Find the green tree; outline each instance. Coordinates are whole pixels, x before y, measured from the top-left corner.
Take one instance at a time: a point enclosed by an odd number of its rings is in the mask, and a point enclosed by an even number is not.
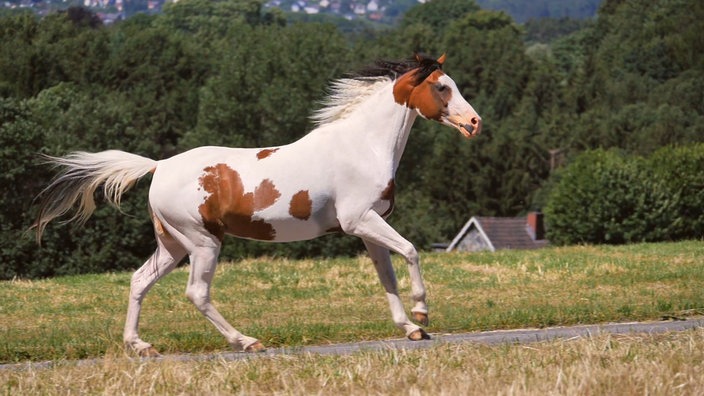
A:
[[[186,135],[181,143],[185,147],[193,147],[206,144],[231,146],[262,147],[289,143],[305,134],[311,127],[308,117],[317,106],[316,102],[322,99],[327,83],[343,72],[348,49],[344,40],[331,25],[298,24],[285,27],[255,27],[240,25],[233,35],[217,64],[215,73],[202,88],[197,128]]]
[[[43,179],[40,175],[47,176],[47,172],[35,167],[36,153],[43,148],[43,136],[41,128],[31,120],[31,107],[25,100],[13,99],[0,99],[0,177],[3,187],[0,193],[0,252],[0,279],[10,279],[17,276],[43,275],[42,268],[52,261],[50,257],[41,257],[37,253],[35,239],[24,233],[32,222],[31,197],[39,190]]]
[[[154,155],[160,158],[171,155],[178,151],[176,147],[179,139],[197,124],[199,100],[199,90],[208,75],[207,53],[195,41],[180,34],[161,27],[157,17],[142,16],[133,18],[118,26],[110,41],[111,55],[102,71],[104,75],[104,85],[123,100],[132,117],[132,127],[139,133],[142,144],[137,147],[138,152]]]
[[[440,1],[430,1],[412,8],[408,10],[401,21],[401,27],[409,26],[413,24],[423,24],[427,25],[435,32],[438,37],[443,37],[441,36],[452,20],[460,18],[469,13],[478,11],[479,7],[474,0],[444,0]]]
[[[700,106],[691,113],[686,110],[698,99],[690,95],[679,98],[672,95],[660,96],[656,94],[682,83],[681,78],[689,81],[680,87],[690,91],[689,84],[697,85],[691,78],[703,69],[704,59],[701,40],[695,38],[700,30],[704,9],[702,3],[694,0],[662,1],[627,0],[606,2],[601,9],[598,21],[589,33],[591,45],[585,48],[586,55],[582,68],[582,77],[573,88],[584,111],[574,129],[578,141],[585,147],[619,147],[645,154],[663,145],[696,140],[693,136],[696,130],[702,136],[699,124],[702,111]]]
[[[585,243],[622,243],[700,238],[704,229],[704,210],[701,206],[704,182],[704,145],[699,144],[688,147],[664,147],[648,157],[626,156],[615,150],[602,150],[588,151],[580,155],[568,166],[558,173],[555,184],[551,190],[545,210],[548,227],[548,237],[553,243],[562,244]]]
[[[183,0],[165,4],[163,15],[159,17],[158,23],[164,26],[170,31],[175,31],[185,34],[198,36],[198,40],[207,45],[207,40],[216,40],[227,35],[230,29],[244,23],[251,26],[275,24],[280,25],[285,25],[285,18],[277,9],[265,10],[263,0]]]
[[[0,39],[3,43],[0,47],[1,58],[0,63],[0,94],[25,98],[33,96],[42,90],[59,82],[68,81],[80,83],[94,82],[98,76],[94,72],[100,69],[103,61],[107,58],[106,33],[94,15],[80,8],[70,8],[63,12],[51,14],[40,20],[28,14],[22,14],[15,17],[0,19]]]

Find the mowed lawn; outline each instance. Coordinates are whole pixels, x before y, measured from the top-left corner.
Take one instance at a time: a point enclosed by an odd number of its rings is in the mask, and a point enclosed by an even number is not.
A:
[[[452,333],[485,330],[656,319],[704,314],[704,241],[619,246],[588,246],[549,248],[540,250],[464,254],[425,253],[421,257],[430,308],[429,332]],[[392,324],[384,293],[368,256],[352,258],[295,260],[260,258],[220,264],[213,286],[213,299],[222,314],[240,331],[258,338],[267,346],[296,346],[403,337],[403,333]],[[131,272],[36,280],[3,281],[0,286],[0,363],[97,357],[122,349],[122,332]],[[141,336],[163,353],[226,351],[229,347],[224,339],[184,296],[188,272],[187,264],[160,280],[145,299],[141,323]],[[403,299],[410,304],[408,271],[400,257],[395,256],[394,261]]]

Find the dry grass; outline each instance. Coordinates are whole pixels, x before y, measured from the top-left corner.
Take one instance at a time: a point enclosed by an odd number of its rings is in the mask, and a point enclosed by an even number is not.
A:
[[[422,263],[429,299],[431,324],[428,331],[445,333],[618,321],[656,320],[663,316],[679,316],[704,313],[704,241],[605,247],[573,247],[477,254],[422,254]],[[221,313],[244,333],[257,337],[270,347],[321,344],[401,337],[402,333],[392,325],[385,296],[369,259],[363,256],[358,258],[308,260],[252,259],[219,266],[213,289],[213,298]],[[18,280],[0,283],[0,363],[99,357],[121,348],[121,336],[131,273],[67,277],[35,281]],[[215,352],[228,349],[225,340],[183,295],[189,268],[183,267],[158,282],[145,300],[141,330],[142,337],[167,354],[183,352]],[[408,272],[401,259],[394,257],[402,295],[410,301]]]
[[[79,394],[139,395],[144,394],[194,395],[265,394],[422,394],[445,395],[472,394],[521,395],[607,395],[699,395],[704,394],[704,328],[685,332],[660,335],[608,335],[569,341],[556,341],[524,345],[487,346],[471,344],[441,345],[428,350],[372,352],[343,356],[323,356],[301,355],[266,357],[234,362],[218,361],[199,362],[153,361],[142,362],[120,358],[106,358],[89,367],[67,362],[52,369],[34,369],[26,371],[0,371],[0,379],[5,394],[35,394],[56,395]]]
[[[522,345],[486,346],[471,344],[438,346],[428,350],[372,352],[343,356],[298,355],[254,358],[249,360],[193,362],[131,360],[124,357],[120,341],[130,274],[122,273],[0,283],[0,362],[55,360],[62,362],[50,369],[0,370],[0,388],[4,394],[133,394],[526,394],[605,394],[704,395],[704,329],[661,335],[604,335],[593,338]],[[546,249],[537,251],[472,254],[423,254],[423,265],[431,310],[430,332],[453,332],[652,319],[703,313],[704,301],[704,241],[612,247],[575,247]],[[219,266],[214,288],[214,299],[223,314],[246,333],[259,337],[269,346],[291,346],[401,337],[390,321],[385,297],[367,257],[350,259],[316,260],[254,259]],[[146,299],[141,334],[166,354],[224,351],[227,343],[183,296],[188,268],[181,268],[159,282]],[[409,281],[405,265],[395,257],[401,292],[408,297]],[[80,365],[73,358],[99,357],[94,365]]]

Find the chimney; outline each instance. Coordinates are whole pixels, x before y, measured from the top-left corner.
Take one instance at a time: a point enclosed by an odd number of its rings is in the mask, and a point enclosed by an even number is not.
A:
[[[528,232],[533,240],[543,240],[545,237],[545,233],[543,219],[543,213],[537,211],[535,212],[529,212],[527,216],[527,228]]]

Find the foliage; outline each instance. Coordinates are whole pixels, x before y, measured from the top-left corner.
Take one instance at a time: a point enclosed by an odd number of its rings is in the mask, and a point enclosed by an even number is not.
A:
[[[559,178],[552,190],[545,209],[548,226],[548,237],[553,243],[562,244],[587,243],[620,243],[700,238],[704,233],[704,209],[701,204],[704,192],[704,144],[687,147],[668,147],[658,150],[648,158],[626,156],[614,150],[609,151],[599,150],[584,152],[559,174]]]
[[[594,15],[602,0],[574,0],[570,1],[558,0],[533,0],[528,2],[520,0],[474,0],[483,8],[494,10],[503,10],[511,15],[517,22],[525,22],[533,19],[544,18],[562,18],[567,17],[577,19],[589,18]]]
[[[85,227],[52,225],[40,250],[26,232],[34,216],[31,201],[51,179],[52,170],[40,165],[36,153],[62,155],[72,150],[122,149],[159,159],[202,145],[267,146],[289,143],[312,129],[308,117],[324,96],[328,82],[380,58],[404,58],[416,51],[449,56],[444,68],[484,120],[483,135],[467,142],[456,132],[429,121],[417,120],[397,175],[397,206],[390,222],[421,249],[450,238],[471,215],[513,216],[547,205],[551,186],[562,182],[550,172],[586,150],[615,148],[629,157],[621,159],[606,153],[598,154],[616,168],[603,170],[603,180],[625,190],[623,183],[657,175],[663,168],[682,175],[623,193],[633,197],[650,188],[673,194],[670,206],[660,209],[657,193],[638,208],[642,220],[597,233],[610,242],[702,237],[697,218],[697,158],[677,152],[704,140],[704,43],[701,38],[704,3],[696,0],[658,1],[635,0],[603,1],[596,19],[582,24],[566,19],[531,21],[521,27],[507,13],[479,9],[480,2],[460,0],[431,1],[413,7],[394,28],[339,28],[326,22],[288,22],[278,11],[264,9],[260,0],[185,0],[168,4],[160,15],[137,15],[109,26],[100,25],[93,14],[79,7],[39,18],[27,13],[8,13],[0,17],[0,133],[4,190],[0,196],[3,227],[1,278],[115,270],[138,266],[153,248],[145,201],[148,179],[126,195],[123,214],[104,204]],[[227,241],[223,256],[233,259],[263,254],[295,257],[357,254],[363,247],[354,238],[333,236],[310,242],[280,245]],[[639,169],[655,159],[631,164],[630,155],[648,156],[671,144],[678,161],[667,162],[668,154],[657,154],[661,165]],[[530,5],[562,18],[567,11],[555,2],[535,2]],[[665,227],[650,210],[663,210],[675,217]],[[554,227],[552,237],[558,242],[567,240]],[[614,196],[614,206],[625,205],[621,196]],[[573,3],[588,8],[594,1]]]
[[[526,21],[523,25],[525,32],[525,39],[527,43],[551,43],[558,39],[588,27],[593,22],[589,20],[574,19],[566,17],[550,18],[533,19]]]

